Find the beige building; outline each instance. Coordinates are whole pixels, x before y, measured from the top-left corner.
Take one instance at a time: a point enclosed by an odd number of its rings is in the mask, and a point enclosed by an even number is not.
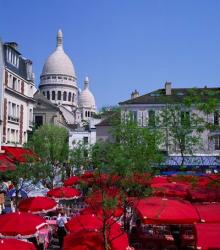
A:
[[[0,74],[1,96],[1,139],[2,145],[16,146],[21,146],[28,141],[27,140],[28,132],[32,130],[33,124],[33,109],[34,101],[33,97],[34,87],[34,75],[32,71],[32,64],[31,60],[24,58],[18,50],[17,44],[13,42],[9,43],[4,43],[0,40]]]

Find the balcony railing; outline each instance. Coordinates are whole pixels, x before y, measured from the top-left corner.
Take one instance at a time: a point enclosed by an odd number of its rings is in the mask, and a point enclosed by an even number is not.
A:
[[[9,114],[8,119],[8,121],[15,122],[15,123],[19,123],[19,117],[11,116]]]

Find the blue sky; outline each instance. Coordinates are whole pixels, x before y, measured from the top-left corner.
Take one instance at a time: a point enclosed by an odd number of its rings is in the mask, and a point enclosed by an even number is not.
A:
[[[45,59],[54,50],[56,42],[56,33],[59,28],[63,29],[65,51],[73,61],[78,79],[78,86],[82,88],[84,76],[88,75],[91,80],[91,89],[95,96],[98,107],[114,105],[129,98],[132,91],[136,89],[142,94],[164,86],[164,81],[171,81],[174,87],[185,87],[220,86],[220,1],[216,0],[100,0],[39,0],[35,1],[25,0],[18,1],[14,0],[6,1],[0,0],[0,37],[5,41],[16,41],[19,45],[20,51],[27,57],[33,60],[37,86],[39,82],[39,78]]]

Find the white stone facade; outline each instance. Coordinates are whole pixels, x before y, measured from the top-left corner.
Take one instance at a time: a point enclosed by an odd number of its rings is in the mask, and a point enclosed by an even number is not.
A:
[[[72,148],[75,144],[72,142],[81,140],[82,142],[84,137],[88,137],[89,144],[93,144],[95,136],[95,128],[93,129],[85,130],[84,127],[85,122],[88,122],[89,124],[92,119],[93,114],[96,113],[96,108],[95,99],[93,95],[89,89],[89,80],[86,76],[84,83],[84,88],[81,92],[78,88],[76,75],[73,63],[69,57],[65,52],[63,48],[63,37],[62,32],[60,29],[57,34],[57,42],[55,51],[48,57],[44,65],[40,79],[39,90],[47,99],[58,107],[65,121],[67,127],[69,131],[70,137],[69,144]]]

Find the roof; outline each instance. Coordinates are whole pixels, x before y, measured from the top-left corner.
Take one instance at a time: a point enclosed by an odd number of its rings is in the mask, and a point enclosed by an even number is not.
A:
[[[206,99],[210,97],[208,93],[209,91],[213,91],[216,93],[216,97],[220,98],[220,88],[210,88],[204,87],[206,88],[172,88],[171,91],[171,95],[166,95],[165,88],[156,90],[152,92],[146,94],[133,99],[130,99],[123,102],[120,102],[119,105],[136,104],[158,104],[177,103],[182,102],[185,97],[194,91],[196,91],[193,93],[197,93],[201,94],[201,91],[208,94],[204,95],[204,99]]]
[[[62,32],[60,29],[57,34],[57,45],[55,51],[51,54],[50,54],[45,63],[43,68],[42,75],[52,75],[50,74],[57,75],[65,75],[75,77],[75,70],[73,64],[71,60],[65,52],[64,53],[63,46],[63,39]]]
[[[34,100],[38,101],[37,102],[37,107],[33,109],[38,109],[41,104],[42,103],[46,105],[47,106],[48,106],[53,109],[59,111],[59,108],[49,100],[38,90],[34,95]]]
[[[120,119],[120,113],[111,111],[108,112],[110,113],[107,113],[106,117],[99,123],[94,126],[112,126],[114,125],[116,121]]]
[[[10,44],[5,43],[4,46],[5,49],[4,50],[5,64],[7,68],[16,74],[27,80],[29,80],[28,77],[27,72],[26,63],[28,59],[23,58],[19,52],[9,45]],[[7,61],[6,58],[6,47],[10,47],[14,52],[18,54],[19,58],[19,65],[20,66],[16,67],[12,64]]]

